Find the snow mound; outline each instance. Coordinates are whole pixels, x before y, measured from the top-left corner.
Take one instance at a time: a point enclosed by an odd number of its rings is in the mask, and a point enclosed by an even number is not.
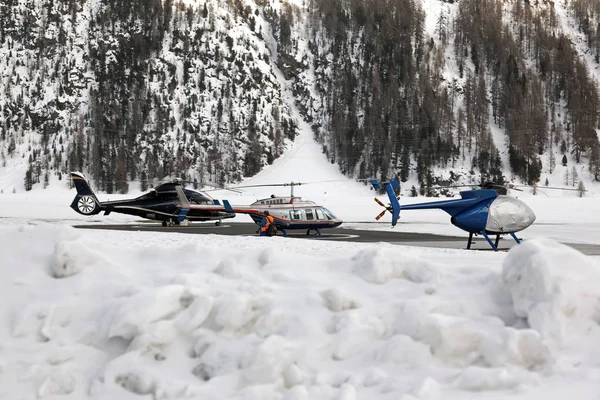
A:
[[[79,231],[41,225],[34,227],[0,229],[2,254],[0,288],[4,301],[0,303],[0,398],[52,398],[60,396],[82,399],[178,399],[182,398],[225,399],[386,399],[453,400],[471,397],[481,392],[522,393],[524,398],[548,398],[539,395],[545,384],[570,378],[587,388],[598,384],[598,327],[594,327],[595,263],[570,249],[542,242],[526,242],[505,254],[452,252],[368,244],[336,243],[287,238],[271,242],[257,237],[237,238],[233,247],[229,236],[205,235],[199,247],[197,235],[170,233]],[[532,319],[540,302],[556,307],[564,330],[575,333],[578,346],[562,349]],[[60,280],[48,275],[48,264],[56,259],[71,266],[62,270],[81,271]],[[566,259],[578,262],[571,269],[557,268]],[[542,289],[531,290],[539,279]]]
[[[559,344],[569,341],[576,341],[581,336],[587,336],[594,333],[600,336],[600,263],[569,247],[548,239],[528,240],[510,251],[503,264],[502,278],[511,292],[515,312],[518,316],[526,319],[530,327],[539,332],[542,337],[552,340]]]
[[[76,381],[72,365],[62,365],[54,371],[43,382],[38,391],[38,397],[41,398],[54,395],[66,395],[72,393],[75,389]]]
[[[431,348],[422,342],[418,342],[405,335],[395,335],[388,340],[376,351],[376,360],[385,363],[392,363],[400,365],[404,365],[410,368],[416,368],[427,365],[432,362]]]
[[[353,299],[352,295],[351,295],[344,290],[339,288],[331,288],[321,293],[326,307],[333,312],[339,312],[357,308],[360,306],[357,301]]]
[[[107,258],[90,248],[86,242],[80,239],[73,240],[64,240],[56,243],[50,267],[52,276],[56,278],[65,278],[76,274],[82,271],[87,266],[95,265],[101,268],[111,262]]]
[[[392,250],[383,248],[372,248],[358,252],[352,259],[355,273],[367,282],[378,284],[383,284],[393,279],[404,279],[416,283],[421,283],[430,281],[435,278],[435,268],[433,264],[423,259],[406,254],[397,253]]]
[[[465,369],[459,376],[454,383],[459,388],[463,390],[480,392],[483,391],[497,391],[515,389],[523,385],[533,385],[539,383],[539,378],[524,371],[510,371],[504,368],[485,368],[472,366]]]
[[[107,324],[107,338],[112,338],[119,337],[127,340],[131,340],[135,337],[143,333],[155,322],[162,319],[171,318],[186,307],[187,303],[186,297],[189,296],[184,287],[179,285],[162,286],[157,290],[147,290],[128,298],[122,298],[108,311],[105,321]]]

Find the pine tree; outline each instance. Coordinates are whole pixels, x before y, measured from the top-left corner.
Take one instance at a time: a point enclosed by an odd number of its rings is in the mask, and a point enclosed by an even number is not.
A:
[[[418,192],[414,185],[412,185],[411,188],[411,197],[418,197]]]
[[[585,186],[583,182],[584,181],[579,181],[578,188],[578,195],[579,197],[583,197],[586,189],[585,190]]]
[[[556,167],[556,160],[554,155],[554,151],[551,149],[550,148],[549,155],[549,172],[551,175]]]
[[[145,191],[144,192],[148,190],[148,183],[147,174],[145,170],[141,172],[140,177],[140,187],[141,191]]]
[[[589,160],[589,164],[588,169],[594,180],[599,181],[600,179],[600,145],[597,141],[593,141],[591,146]]]
[[[25,174],[24,183],[25,190],[28,191],[32,190],[33,185],[34,181],[34,177],[33,176],[34,172],[31,155],[30,154],[29,160],[29,164]]]

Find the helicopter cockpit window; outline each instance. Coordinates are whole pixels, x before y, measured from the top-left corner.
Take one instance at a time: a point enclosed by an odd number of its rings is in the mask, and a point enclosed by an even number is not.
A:
[[[334,215],[328,210],[325,208],[317,208],[316,211],[317,219],[322,220],[331,220],[336,219]]]
[[[314,218],[313,214],[313,210],[312,209],[309,209],[305,210],[306,215],[306,219],[309,220],[313,220]]]
[[[332,220],[337,218],[333,215],[333,213],[332,212],[325,208],[323,208],[323,210],[328,219]]]
[[[324,220],[326,219],[325,215],[322,210],[323,209],[318,208],[314,211],[316,211],[316,215],[318,220]]]
[[[206,197],[201,194],[201,193],[189,191],[186,191],[186,196],[191,204],[205,205],[209,205],[213,203]]]
[[[293,220],[298,220],[303,219],[303,210],[290,210],[290,218]]]

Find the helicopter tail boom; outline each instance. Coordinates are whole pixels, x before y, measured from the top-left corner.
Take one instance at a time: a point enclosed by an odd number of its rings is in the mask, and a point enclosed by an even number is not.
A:
[[[74,185],[77,191],[77,194],[70,206],[73,209],[80,214],[85,215],[94,215],[100,213],[101,209],[100,203],[88,183],[83,174],[79,172],[71,172],[71,177]]]

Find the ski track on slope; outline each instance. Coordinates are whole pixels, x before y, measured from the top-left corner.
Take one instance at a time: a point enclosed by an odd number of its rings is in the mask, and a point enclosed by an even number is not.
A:
[[[325,191],[332,187],[339,189],[343,187],[345,192],[360,193],[366,193],[368,189],[363,185],[352,181],[341,173],[337,165],[329,162],[323,153],[321,146],[314,140],[314,134],[310,125],[302,116],[296,104],[291,88],[291,83],[286,80],[282,72],[275,63],[276,58],[272,57],[272,68],[283,90],[284,99],[297,123],[299,132],[286,152],[272,163],[273,164],[264,168],[255,176],[245,179],[241,185],[254,185],[277,184],[295,182],[317,183]],[[270,47],[272,51],[276,51],[276,43],[274,37],[269,33]],[[257,189],[252,192],[265,194],[273,192],[273,189]]]

